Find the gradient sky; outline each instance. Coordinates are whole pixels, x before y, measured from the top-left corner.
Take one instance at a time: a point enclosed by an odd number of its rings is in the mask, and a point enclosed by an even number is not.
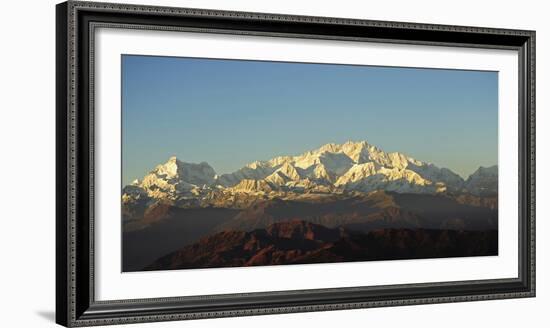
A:
[[[296,155],[330,142],[339,143],[364,140],[388,152],[399,151],[417,159],[449,168],[465,178],[480,166],[496,165],[498,160],[498,72],[473,71],[273,62],[122,55],[123,170],[123,184],[143,176],[157,165],[174,155],[186,162],[208,162],[218,174],[232,172],[254,160],[265,160],[282,155]]]

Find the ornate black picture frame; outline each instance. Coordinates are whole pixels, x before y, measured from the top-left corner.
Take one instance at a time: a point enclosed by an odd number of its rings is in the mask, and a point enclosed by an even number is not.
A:
[[[237,316],[360,308],[527,297],[535,297],[535,32],[531,31],[331,18],[145,6],[74,1],[57,4],[56,88],[57,130],[56,206],[57,210],[56,247],[56,322],[65,326],[84,326]],[[110,301],[98,301],[94,296],[94,143],[93,54],[93,41],[95,29],[99,26],[105,26],[155,30],[212,32],[219,33],[282,37],[396,43],[407,45],[425,45],[515,50],[518,54],[519,66],[519,195],[518,221],[519,225],[519,278],[495,279],[381,286],[361,286],[341,288],[197,296],[188,296],[154,299],[125,299]]]

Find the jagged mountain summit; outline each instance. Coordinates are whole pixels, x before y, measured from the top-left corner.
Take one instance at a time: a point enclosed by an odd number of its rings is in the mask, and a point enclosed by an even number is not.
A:
[[[464,188],[474,195],[480,196],[496,194],[498,191],[498,167],[497,165],[489,167],[480,167],[465,181]]]
[[[207,162],[196,164],[184,162],[172,156],[166,163],[158,165],[141,180],[137,180],[123,189],[123,203],[140,203],[152,200],[165,200],[183,206],[217,206],[237,207],[250,205],[251,199],[259,199],[303,197],[314,194],[368,193],[377,190],[381,190],[402,193],[413,193],[428,194],[466,191],[475,195],[485,195],[495,192],[498,184],[498,170],[496,166],[487,169],[481,168],[465,181],[451,170],[420,161],[398,152],[388,153],[365,141],[340,144],[330,143],[296,156],[279,156],[266,161],[257,161],[247,165],[233,173],[218,175]]]

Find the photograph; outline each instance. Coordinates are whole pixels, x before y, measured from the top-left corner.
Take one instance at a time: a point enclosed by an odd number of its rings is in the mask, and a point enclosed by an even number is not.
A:
[[[406,260],[499,255],[498,171],[499,75],[494,71],[356,65],[328,63],[286,62],[215,58],[170,57],[136,54],[121,54],[122,155],[121,184],[122,272],[370,261]]]
[[[465,315],[453,316],[452,327],[518,325],[531,318],[539,323],[545,289],[536,284],[537,273],[544,276],[548,266],[538,264],[536,249],[544,249],[545,238],[537,238],[536,173],[536,134],[546,131],[536,115],[536,57],[547,58],[536,35],[546,33],[541,5],[523,4],[533,15],[518,14],[517,7],[460,5],[452,8],[403,2],[402,6],[380,2],[365,4],[332,3],[328,6],[295,6],[278,2],[246,4],[205,3],[203,9],[187,3],[113,3],[71,0],[55,4],[55,36],[50,27],[38,31],[50,35],[52,47],[23,64],[42,63],[34,80],[21,73],[21,65],[14,65],[13,86],[25,78],[40,87],[19,94],[6,93],[25,109],[9,111],[31,126],[10,125],[6,140],[17,141],[17,132],[29,140],[7,162],[7,189],[20,200],[9,215],[16,218],[29,209],[40,226],[30,238],[56,247],[30,261],[24,254],[36,254],[36,241],[20,252],[21,236],[14,231],[29,232],[30,220],[10,220],[23,226],[10,230],[9,248],[16,279],[26,272],[44,278],[31,280],[31,300],[40,300],[36,315],[66,327],[138,324],[164,326],[182,325],[181,320],[237,326],[286,326],[305,319],[322,328],[349,322],[381,323],[390,327],[419,322],[428,328],[448,321],[450,308]],[[55,192],[34,197],[29,207],[29,186],[44,186],[38,178],[55,180]],[[49,91],[56,118],[32,117],[27,107],[44,116],[45,93]],[[39,130],[43,125],[55,130],[55,150],[35,144],[54,134]],[[45,201],[55,208],[55,225],[43,215]],[[36,174],[37,170],[55,162],[55,174]],[[51,27],[54,15],[41,15],[35,19]],[[15,313],[16,320],[34,318],[24,313]],[[49,42],[45,36],[32,39],[36,42]],[[23,184],[19,172],[32,181]],[[13,54],[26,60],[22,50]],[[49,228],[51,241],[43,240]]]

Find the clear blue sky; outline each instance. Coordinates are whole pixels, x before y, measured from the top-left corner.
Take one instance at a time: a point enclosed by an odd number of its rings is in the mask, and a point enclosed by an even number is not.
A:
[[[274,62],[183,58],[122,55],[123,165],[123,184],[141,177],[174,154],[186,162],[208,162],[218,174],[231,172],[254,160],[266,160],[276,156],[298,154],[331,142],[338,143],[365,140],[387,151],[399,151],[415,158],[448,168],[465,177],[479,167],[497,164],[498,92],[498,73],[474,71]]]

